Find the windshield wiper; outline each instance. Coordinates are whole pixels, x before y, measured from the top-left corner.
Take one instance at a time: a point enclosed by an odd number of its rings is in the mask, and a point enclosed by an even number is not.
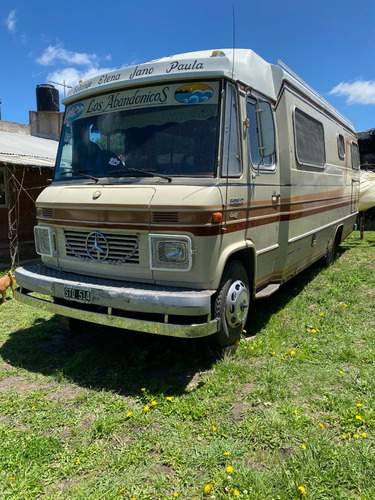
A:
[[[66,175],[77,175],[85,177],[94,180],[96,184],[97,183],[99,179],[91,175],[83,173],[82,171],[78,171],[79,170],[75,171],[63,172],[59,175],[61,176]]]
[[[125,169],[115,170],[107,172],[107,174],[125,173],[131,172],[144,174],[153,177],[158,177],[166,179],[169,183],[172,182],[172,178],[166,175],[161,173],[153,172],[141,169],[129,168]]]

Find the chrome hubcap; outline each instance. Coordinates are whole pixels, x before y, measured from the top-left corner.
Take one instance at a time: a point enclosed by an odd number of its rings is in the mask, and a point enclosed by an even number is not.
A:
[[[227,294],[226,299],[225,313],[228,326],[232,328],[238,327],[243,321],[246,317],[247,313],[247,309],[249,304],[249,295],[247,290],[244,284],[241,280],[236,280],[230,287]]]

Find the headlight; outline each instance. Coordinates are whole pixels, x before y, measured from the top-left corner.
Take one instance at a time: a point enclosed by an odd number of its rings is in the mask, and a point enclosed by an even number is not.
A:
[[[53,236],[52,231],[50,227],[40,226],[34,226],[34,235],[36,252],[40,255],[51,257],[54,255],[54,251],[52,237]]]
[[[187,271],[191,269],[192,263],[192,258],[191,241],[189,237],[185,236],[157,235],[149,235],[150,255],[150,265],[151,269],[162,270]]]

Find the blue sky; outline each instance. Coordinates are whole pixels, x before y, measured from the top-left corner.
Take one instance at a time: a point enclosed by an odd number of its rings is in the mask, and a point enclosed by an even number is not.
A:
[[[28,112],[36,109],[35,85],[56,81],[75,85],[79,79],[122,67],[137,64],[168,55],[197,50],[233,47],[233,39],[237,48],[251,48],[269,62],[276,63],[280,59],[354,123],[358,132],[375,127],[375,2],[371,0],[278,0],[215,0],[192,0],[188,2],[140,0],[84,1],[2,0],[0,18],[0,91],[2,120],[29,123]],[[64,88],[57,86],[62,98]],[[232,15],[234,5],[235,23]]]

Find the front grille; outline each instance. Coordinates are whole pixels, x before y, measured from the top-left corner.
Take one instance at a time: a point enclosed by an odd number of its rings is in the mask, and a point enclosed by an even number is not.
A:
[[[140,235],[139,233],[131,235],[115,234],[107,234],[100,232],[86,232],[70,231],[64,230],[66,254],[69,257],[74,257],[83,260],[90,261],[94,260],[112,264],[139,264],[139,247],[138,249]],[[102,252],[92,252],[91,258],[88,250],[93,246],[92,242],[95,237],[95,234],[100,235],[97,242]],[[87,245],[88,240],[90,244]]]
[[[41,210],[41,216],[44,218],[52,218],[53,216],[52,208],[42,207]]]
[[[179,220],[178,212],[153,212],[151,215],[151,219],[153,224],[176,224],[180,221]]]

